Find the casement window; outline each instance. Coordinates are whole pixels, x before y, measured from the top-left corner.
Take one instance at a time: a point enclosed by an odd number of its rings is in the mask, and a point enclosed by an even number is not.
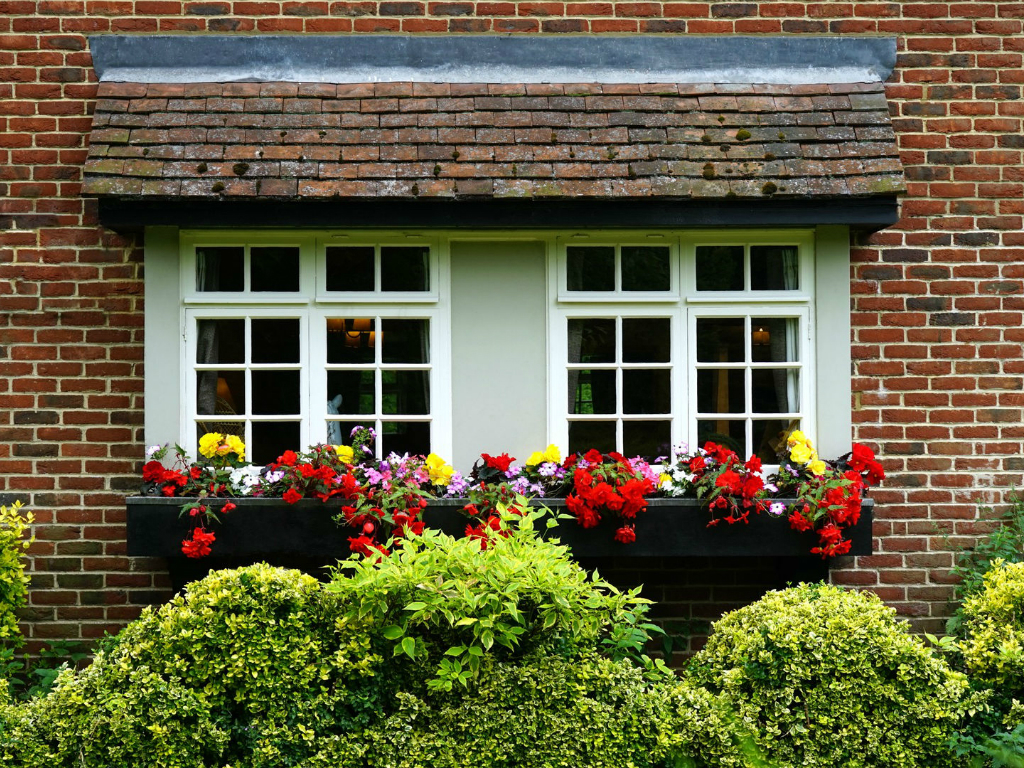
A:
[[[652,457],[668,453],[673,445],[713,440],[771,462],[783,434],[797,427],[818,438],[825,452],[850,440],[848,231],[842,226],[815,230],[539,233],[178,232],[153,230],[147,237],[147,441],[177,440],[194,453],[200,434],[215,430],[244,437],[254,462],[270,462],[284,450],[322,442],[347,443],[353,425],[374,426],[379,454],[435,451],[466,465],[480,452],[523,451],[553,442],[571,451],[593,448]],[[167,361],[167,347],[177,345],[177,371]]]

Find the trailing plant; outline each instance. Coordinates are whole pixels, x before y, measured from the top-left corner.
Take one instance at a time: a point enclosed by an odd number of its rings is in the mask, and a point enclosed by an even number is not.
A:
[[[770,592],[758,602],[732,612],[716,622],[706,646],[694,658],[688,672],[690,679],[734,700],[741,719],[753,729],[755,741],[774,768],[810,768],[830,766],[893,768],[934,768],[957,765],[947,744],[968,710],[979,704],[969,693],[967,679],[929,651],[876,596],[821,584],[803,584],[786,590]]]

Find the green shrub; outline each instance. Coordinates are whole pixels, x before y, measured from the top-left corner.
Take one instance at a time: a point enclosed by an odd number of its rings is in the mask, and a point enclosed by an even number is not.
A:
[[[766,594],[759,602],[732,612],[715,624],[707,646],[695,656],[690,671],[693,679],[735,701],[741,718],[755,731],[755,739],[771,765],[779,768],[844,767],[929,768],[953,764],[947,744],[963,713],[968,681],[925,648],[877,597],[824,585],[805,585]]]
[[[969,675],[985,684],[1009,695],[1024,690],[1024,562],[1008,563],[997,559],[983,578],[982,588],[966,599],[963,606],[966,638],[960,645]]]
[[[22,640],[18,625],[17,611],[26,603],[29,577],[25,575],[23,555],[31,540],[24,539],[24,534],[33,521],[32,513],[21,513],[21,503],[16,501],[12,506],[0,506],[0,646],[19,646]]]
[[[21,705],[0,705],[0,764],[7,768],[155,768],[160,765],[187,768],[383,768],[393,766],[644,766],[715,766],[746,768],[732,714],[723,699],[678,681],[648,662],[637,666],[635,642],[646,639],[640,598],[618,593],[573,565],[564,549],[534,538],[528,518],[524,527],[492,541],[485,551],[468,541],[432,534],[389,556],[354,563],[350,578],[338,575],[327,590],[311,577],[262,565],[216,573],[190,586],[185,595],[131,623],[83,672],[63,671],[50,694]]]

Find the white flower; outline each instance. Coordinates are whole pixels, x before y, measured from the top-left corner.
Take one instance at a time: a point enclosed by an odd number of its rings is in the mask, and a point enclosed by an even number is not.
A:
[[[155,453],[159,451],[163,447],[160,445],[153,445],[146,448],[146,455],[147,459],[152,458]]]

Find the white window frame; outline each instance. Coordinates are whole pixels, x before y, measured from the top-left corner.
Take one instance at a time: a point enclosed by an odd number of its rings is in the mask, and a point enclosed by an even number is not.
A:
[[[849,450],[852,428],[850,323],[850,232],[847,226],[833,225],[807,230],[730,230],[549,232],[497,231],[269,231],[189,231],[167,226],[145,228],[145,367],[145,436],[148,443],[180,441],[195,454],[189,439],[188,379],[195,376],[188,360],[186,310],[223,308],[228,315],[243,311],[257,296],[259,305],[307,312],[343,310],[347,316],[360,316],[383,303],[378,295],[317,292],[323,249],[330,245],[431,243],[433,255],[430,296],[406,296],[388,312],[437,317],[431,324],[432,375],[431,387],[432,447],[442,455],[452,456],[450,376],[451,356],[449,245],[454,240],[543,240],[548,254],[548,368],[542,374],[548,379],[548,433],[544,440],[567,447],[567,393],[564,378],[567,356],[556,322],[568,312],[604,316],[639,313],[642,304],[655,315],[678,311],[677,329],[687,327],[689,311],[775,305],[789,310],[804,307],[808,317],[807,372],[801,384],[807,430],[825,456],[837,455]],[[667,243],[680,254],[671,297],[632,294],[628,308],[608,306],[607,296],[561,298],[559,288],[560,249],[566,244],[599,244],[604,241],[650,245]],[[800,289],[791,296],[752,290],[728,295],[695,291],[694,250],[696,244],[779,244],[782,240],[802,246]],[[247,244],[300,246],[300,291],[296,293],[203,293],[195,290],[194,245]],[[692,442],[692,428],[681,423],[690,420],[690,366],[674,354],[688,368],[684,376],[673,376],[673,440]],[[326,424],[311,398],[307,415],[310,443],[326,438]]]

